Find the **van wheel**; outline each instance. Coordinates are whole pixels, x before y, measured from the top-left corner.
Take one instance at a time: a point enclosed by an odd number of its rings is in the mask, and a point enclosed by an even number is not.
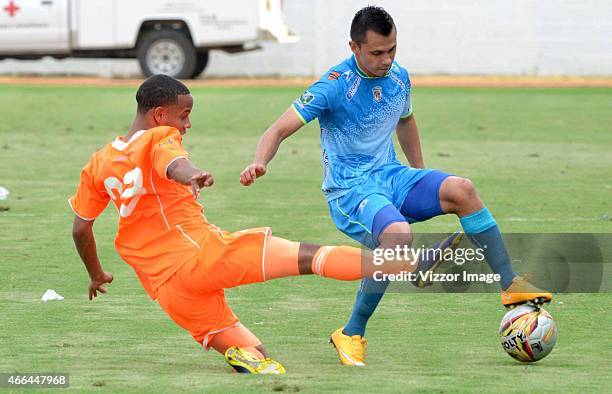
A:
[[[142,71],[147,77],[152,75],[163,74],[171,76],[178,79],[187,79],[191,77],[196,69],[197,61],[197,57],[196,50],[188,37],[182,32],[175,30],[152,30],[143,34],[138,46],[137,52],[138,58]]]
[[[197,60],[195,69],[191,77],[192,79],[196,79],[199,75],[200,76],[207,66],[209,59],[209,52],[206,50],[202,51],[198,51],[197,54]]]

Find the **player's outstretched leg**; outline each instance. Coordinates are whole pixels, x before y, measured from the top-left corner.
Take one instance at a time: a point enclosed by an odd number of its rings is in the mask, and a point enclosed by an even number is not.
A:
[[[442,209],[448,213],[454,213],[458,215],[464,231],[475,245],[482,249],[486,260],[493,272],[500,275],[500,283],[502,290],[501,299],[504,306],[509,307],[524,303],[543,303],[552,301],[552,294],[534,286],[514,272],[502,236],[495,220],[490,212],[484,205],[478,195],[472,182],[468,179],[451,176],[442,183],[440,190],[440,198]]]
[[[225,356],[226,361],[236,371],[240,373],[259,374],[285,374],[285,369],[282,364],[268,357],[266,350],[262,346],[261,342],[252,332],[242,325],[239,324],[213,335],[210,341],[210,346]]]

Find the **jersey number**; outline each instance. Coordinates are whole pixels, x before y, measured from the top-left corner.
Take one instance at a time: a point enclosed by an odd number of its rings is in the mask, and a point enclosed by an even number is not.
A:
[[[141,168],[136,167],[124,175],[123,182],[114,177],[110,177],[105,180],[104,183],[108,195],[114,200],[120,199],[122,203],[120,206],[119,213],[121,217],[128,217],[134,210],[141,196],[147,193],[146,189],[142,187],[143,185],[143,176]]]

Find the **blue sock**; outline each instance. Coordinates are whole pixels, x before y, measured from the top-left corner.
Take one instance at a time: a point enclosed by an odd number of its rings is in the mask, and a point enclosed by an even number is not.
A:
[[[510,259],[500,232],[496,222],[487,207],[460,219],[463,229],[470,239],[477,247],[482,248],[485,259],[493,272],[500,275],[500,284],[503,290],[507,289],[516,275],[512,268]]]
[[[351,336],[356,335],[365,336],[365,330],[368,320],[372,315],[383,296],[390,282],[386,281],[378,282],[371,278],[362,279],[361,285],[357,293],[355,304],[352,313],[348,322],[343,329],[343,334]]]

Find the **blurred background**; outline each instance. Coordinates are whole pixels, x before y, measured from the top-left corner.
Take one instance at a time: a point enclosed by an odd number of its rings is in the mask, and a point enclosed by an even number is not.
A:
[[[612,0],[380,0],[374,3],[387,9],[394,18],[398,29],[398,50],[397,60],[414,74],[437,75],[604,76],[612,76]],[[349,55],[348,43],[350,22],[355,12],[369,2],[361,0],[330,1],[326,0],[284,0],[282,5],[285,24],[300,36],[299,42],[288,44],[261,42],[262,50],[233,54],[212,50],[207,68],[201,78],[243,77],[312,77],[320,75]],[[79,75],[129,78],[143,75],[136,59],[69,59],[59,60],[46,58],[34,61],[0,60],[0,74]],[[9,5],[8,0],[0,0],[2,7]]]

